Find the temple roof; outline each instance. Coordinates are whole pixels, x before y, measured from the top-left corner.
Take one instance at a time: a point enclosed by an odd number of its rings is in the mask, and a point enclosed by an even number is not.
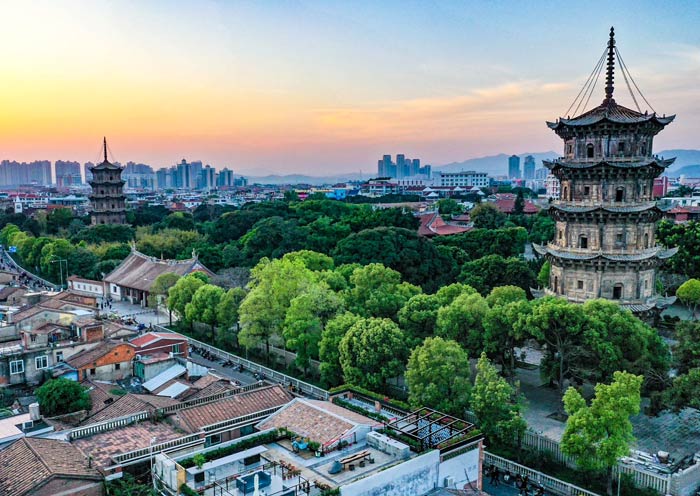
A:
[[[626,254],[621,254],[607,253],[600,251],[594,251],[582,252],[556,249],[549,245],[545,246],[533,243],[533,248],[539,255],[550,255],[563,260],[574,260],[589,261],[601,259],[618,262],[633,262],[647,260],[655,258],[663,260],[672,257],[678,251],[678,247],[668,249],[660,247],[653,248],[634,253]]]
[[[567,126],[577,127],[593,125],[605,121],[618,124],[633,124],[649,122],[653,122],[663,127],[670,123],[675,119],[675,115],[667,116],[659,116],[655,113],[641,113],[618,104],[613,100],[605,101],[598,106],[578,116],[571,118],[560,118],[555,122],[547,122],[548,127],[554,130]]]
[[[567,161],[562,159],[548,160],[543,160],[544,165],[551,170],[557,167],[572,169],[590,169],[606,165],[614,168],[625,169],[634,169],[655,166],[662,168],[667,168],[675,161],[675,157],[667,159],[653,157],[645,160],[632,160],[628,161],[611,159],[610,161],[603,159],[596,162],[585,162]]]
[[[635,213],[653,210],[662,211],[657,206],[655,202],[647,202],[638,204],[621,206],[615,205],[605,205],[601,204],[595,205],[581,205],[559,204],[555,203],[550,204],[550,209],[554,209],[560,211],[568,213],[587,213],[601,211],[613,213]]]

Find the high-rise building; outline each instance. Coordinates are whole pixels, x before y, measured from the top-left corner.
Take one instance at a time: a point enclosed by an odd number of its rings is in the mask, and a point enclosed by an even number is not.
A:
[[[227,168],[223,168],[218,174],[216,183],[218,187],[232,187],[234,184],[234,178],[233,171]]]
[[[409,175],[411,176],[415,176],[419,174],[420,168],[420,159],[413,159],[412,158],[410,171]]]
[[[87,162],[83,165],[83,169],[85,182],[87,185],[92,179],[92,177],[91,168],[95,166],[95,164],[91,162]]]
[[[535,249],[551,264],[549,284],[546,293],[564,297],[576,303],[595,298],[612,299],[641,316],[649,317],[671,302],[656,293],[657,270],[662,261],[674,255],[678,248],[668,249],[655,244],[656,222],[663,216],[653,197],[654,179],[662,174],[675,159],[660,159],[652,154],[653,138],[674,120],[675,116],[660,116],[655,112],[642,113],[619,105],[613,97],[616,49],[613,29],[611,29],[607,49],[605,97],[600,105],[573,118],[563,117],[547,124],[564,142],[564,158],[544,162],[560,183],[560,200],[551,202],[549,212],[556,222],[556,233],[553,241],[544,246],[534,245]]]
[[[535,179],[538,180],[545,180],[549,174],[549,170],[545,167],[540,167],[535,170]]]
[[[55,170],[56,186],[60,188],[63,187],[79,186],[82,182],[82,178],[80,168],[80,162],[57,160],[55,163]]]
[[[409,175],[408,172],[408,168],[406,163],[405,154],[397,154],[396,159],[396,171],[397,173],[395,177],[401,179]]]
[[[203,167],[198,178],[198,189],[206,190],[210,190],[216,188],[216,170],[208,164],[204,167]]]
[[[535,158],[531,155],[525,156],[523,167],[523,179],[527,180],[531,180],[535,179]]]
[[[139,163],[135,163],[130,161],[126,165],[123,171],[122,176],[126,183],[127,187],[135,189],[155,189],[155,174],[151,166]]]
[[[508,160],[508,175],[509,179],[521,179],[520,168],[520,157],[516,155],[512,155]]]
[[[126,202],[123,189],[125,183],[121,178],[122,168],[115,164],[110,163],[107,158],[107,147],[105,138],[103,143],[104,147],[104,158],[103,162],[91,168],[92,178],[90,184],[92,188],[92,192],[90,196],[92,224],[124,224],[126,221]]]

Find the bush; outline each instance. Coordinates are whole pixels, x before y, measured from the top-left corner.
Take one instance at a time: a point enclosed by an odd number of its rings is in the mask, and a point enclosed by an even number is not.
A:
[[[201,453],[189,458],[184,459],[177,463],[186,469],[196,466],[198,462],[205,463],[214,460],[263,444],[274,442],[284,438],[289,437],[289,432],[284,429],[278,429],[247,438],[233,444],[207,452]]]
[[[328,390],[330,394],[335,394],[349,391],[378,401],[381,403],[409,412],[411,411],[411,407],[405,402],[388,397],[363,388],[361,387],[350,384],[345,384],[330,389]]]

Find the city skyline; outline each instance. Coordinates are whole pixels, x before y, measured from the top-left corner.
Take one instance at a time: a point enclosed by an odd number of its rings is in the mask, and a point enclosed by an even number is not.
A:
[[[7,39],[23,41],[3,47],[5,69],[0,140],[3,158],[21,161],[65,158],[82,162],[98,160],[102,134],[109,137],[114,161],[148,163],[156,169],[176,164],[184,155],[245,174],[347,172],[369,169],[388,150],[397,150],[435,165],[513,150],[556,150],[558,145],[543,123],[563,115],[605,47],[603,41],[610,26],[615,25],[620,49],[643,93],[657,109],[682,115],[671,137],[660,137],[658,149],[698,147],[693,131],[700,123],[700,90],[695,83],[700,75],[700,37],[694,28],[699,6],[689,1],[660,6],[649,2],[549,6],[523,5],[514,2],[419,5],[404,10],[397,4],[292,2],[277,4],[198,2],[122,4],[72,2],[60,6],[50,3],[5,5]],[[600,81],[587,107],[596,106],[604,95]],[[620,104],[632,106],[620,80]],[[575,25],[560,21],[565,18],[577,18]],[[566,40],[577,40],[573,51]]]

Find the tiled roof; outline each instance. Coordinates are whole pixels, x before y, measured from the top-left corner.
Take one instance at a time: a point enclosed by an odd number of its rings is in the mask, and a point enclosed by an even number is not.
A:
[[[675,158],[665,159],[652,158],[654,159],[629,161],[630,160],[615,160],[615,159],[585,162],[567,161],[562,159],[550,160],[543,160],[544,165],[551,170],[561,167],[567,169],[592,169],[597,167],[606,166],[622,169],[637,169],[654,166],[662,168],[668,168],[675,160]]]
[[[182,260],[159,260],[153,257],[149,257],[136,251],[132,251],[123,262],[104,278],[105,282],[112,283],[124,287],[132,288],[144,291],[149,291],[151,286],[157,277],[166,273],[173,273],[183,276],[195,271],[202,271],[210,275],[214,274],[196,259]]]
[[[420,224],[418,230],[418,234],[421,236],[427,236],[446,235],[457,234],[468,231],[469,228],[461,226],[446,224],[437,211],[425,214],[419,215]]]
[[[662,126],[665,126],[674,120],[675,115],[659,117],[656,113],[649,114],[647,113],[643,114],[618,104],[613,99],[609,102],[606,102],[580,115],[573,118],[560,118],[556,123],[548,122],[547,124],[551,129],[555,129],[565,126],[572,126],[576,127],[592,125],[605,120],[615,123],[624,124],[640,123],[644,122],[653,121]]]
[[[80,352],[66,360],[68,364],[78,369],[90,366],[92,364],[97,360],[105,355],[106,355],[119,346],[123,346],[134,347],[128,343],[116,341],[105,341],[94,348]]]
[[[162,339],[184,340],[188,339],[186,337],[180,334],[176,333],[148,332],[130,341],[133,345],[139,348],[158,341]]]
[[[238,387],[231,384],[229,380],[220,379],[207,385],[196,391],[190,393],[182,398],[182,400],[190,400],[207,397],[227,391],[237,389]],[[193,384],[196,388],[198,382],[205,378],[203,378]]]
[[[100,481],[102,477],[96,469],[88,467],[85,457],[77,449],[67,442],[32,437],[22,438],[0,452],[0,493],[4,496],[16,496],[33,494],[38,486],[42,485],[49,479],[56,476],[62,476]]]
[[[190,433],[199,432],[203,427],[234,418],[247,415],[272,408],[282,406],[294,399],[284,388],[278,385],[274,385],[245,392],[207,404],[196,406],[178,411],[172,419],[174,423]]]
[[[655,258],[662,259],[666,259],[671,257],[677,253],[678,248],[667,249],[659,247],[652,248],[632,253],[608,253],[600,251],[580,251],[560,249],[550,246],[545,246],[533,243],[533,248],[538,254],[543,255],[547,254],[565,260],[594,260],[599,258],[614,261],[619,261],[623,262],[630,261],[641,261]]]
[[[634,213],[655,210],[659,210],[654,202],[645,202],[640,204],[623,206],[607,204],[587,205],[581,205],[571,204],[564,202],[553,202],[549,208],[569,213],[585,213],[603,210],[612,213]]]
[[[499,199],[494,203],[497,208],[502,212],[508,214],[512,213],[515,207],[515,199]],[[523,206],[523,214],[534,214],[539,212],[540,208],[535,205],[530,201],[526,199]]]
[[[377,422],[326,401],[318,401],[296,398],[293,402],[257,425],[257,428],[261,430],[273,428],[286,428],[295,433],[322,444],[330,443],[337,440],[357,425],[372,425]]]
[[[110,404],[104,406],[95,413],[85,419],[80,424],[87,425],[117,418],[146,411],[152,411],[156,409],[178,403],[178,401],[169,398],[146,395],[126,394],[113,400]]]

